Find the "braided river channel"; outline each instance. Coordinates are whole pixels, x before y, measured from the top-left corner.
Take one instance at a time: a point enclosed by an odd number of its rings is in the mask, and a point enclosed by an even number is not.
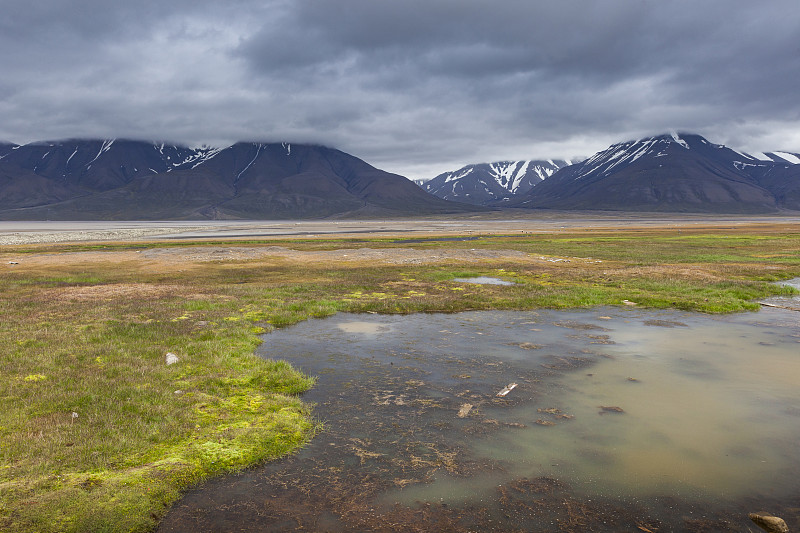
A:
[[[766,510],[797,528],[800,510],[800,313],[782,305],[757,312],[722,316],[621,307],[573,311],[496,311],[398,316],[340,314],[330,318],[313,320],[267,334],[258,352],[262,357],[284,359],[319,380],[302,398],[314,405],[314,415],[325,427],[298,454],[242,473],[213,480],[188,493],[167,515],[159,531],[757,531],[747,513]]]

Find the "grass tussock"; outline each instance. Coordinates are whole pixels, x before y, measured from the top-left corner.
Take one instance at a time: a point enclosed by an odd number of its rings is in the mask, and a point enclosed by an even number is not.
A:
[[[298,395],[314,383],[284,362],[253,357],[261,333],[313,317],[325,317],[341,311],[388,313],[443,312],[483,309],[569,308],[625,304],[716,313],[758,309],[754,299],[793,292],[769,282],[800,275],[800,235],[786,232],[689,233],[655,230],[644,233],[490,236],[475,241],[414,243],[415,249],[510,250],[524,253],[513,258],[393,264],[390,249],[410,246],[382,240],[237,243],[229,246],[285,246],[301,252],[365,247],[387,251],[386,260],[293,261],[291,257],[268,257],[237,261],[173,262],[168,253],[159,263],[125,256],[145,249],[180,254],[184,249],[201,250],[203,244],[160,244],[57,247],[0,250],[0,260],[11,257],[20,264],[6,269],[0,284],[0,531],[149,531],[184,489],[210,476],[241,469],[291,452],[312,436],[317,427]],[[492,276],[515,282],[511,287],[454,283],[454,277]],[[167,366],[166,353],[175,353],[180,361]]]

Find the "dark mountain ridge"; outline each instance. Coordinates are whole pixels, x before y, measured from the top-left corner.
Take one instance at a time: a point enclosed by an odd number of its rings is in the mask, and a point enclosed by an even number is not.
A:
[[[523,197],[510,203],[515,207],[544,208],[552,209],[732,213],[765,213],[800,209],[800,158],[795,154],[785,152],[751,155],[709,142],[697,134],[673,133],[616,144],[580,163],[562,168]]]
[[[349,154],[322,146],[282,143],[241,142],[223,149],[201,148],[126,140],[66,140],[0,148],[0,219],[180,219],[203,218],[313,218],[347,214],[398,215],[439,214],[474,210],[470,207],[444,201],[429,195],[404,177],[382,171]]]

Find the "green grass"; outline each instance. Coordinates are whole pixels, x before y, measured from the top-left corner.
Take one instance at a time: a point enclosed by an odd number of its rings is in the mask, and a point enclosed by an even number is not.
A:
[[[769,282],[800,275],[800,235],[789,233],[688,234],[655,231],[643,233],[506,236],[489,236],[478,241],[394,244],[385,240],[275,241],[239,243],[235,246],[277,245],[308,251],[361,247],[392,248],[508,249],[528,253],[520,258],[465,263],[454,260],[412,266],[361,262],[291,262],[280,258],[176,265],[167,259],[156,266],[132,260],[82,261],[74,254],[59,254],[59,262],[37,267],[23,267],[38,249],[14,249],[23,268],[8,269],[0,281],[0,531],[149,531],[185,489],[211,476],[240,469],[293,452],[319,430],[310,410],[297,396],[314,382],[285,363],[253,356],[262,332],[314,317],[326,317],[341,311],[390,313],[443,312],[483,309],[569,308],[624,304],[625,299],[642,307],[672,308],[711,313],[756,310],[755,299],[793,292]],[[48,252],[118,252],[130,249],[131,245],[41,247]],[[495,276],[516,282],[514,286],[485,286],[453,282],[454,277]],[[180,363],[166,366],[165,353],[176,353]],[[199,247],[203,244],[169,243],[164,248]]]
[[[220,472],[236,470],[289,453],[313,434],[316,426],[297,396],[314,382],[282,362],[267,361],[251,356],[258,343],[252,324],[232,302],[188,301],[178,297],[138,298],[106,302],[71,300],[54,296],[49,277],[34,277],[19,285],[4,284],[0,313],[5,318],[0,325],[2,368],[0,402],[0,531],[148,531],[183,489]],[[167,367],[165,353],[175,352],[181,361]]]

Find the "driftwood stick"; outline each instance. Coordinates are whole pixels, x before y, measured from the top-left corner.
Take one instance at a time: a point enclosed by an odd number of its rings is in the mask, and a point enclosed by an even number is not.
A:
[[[763,302],[759,302],[761,306],[769,307],[774,308],[778,308],[788,310],[796,311],[800,311],[800,309],[795,308],[786,306],[784,306],[773,304]]]

